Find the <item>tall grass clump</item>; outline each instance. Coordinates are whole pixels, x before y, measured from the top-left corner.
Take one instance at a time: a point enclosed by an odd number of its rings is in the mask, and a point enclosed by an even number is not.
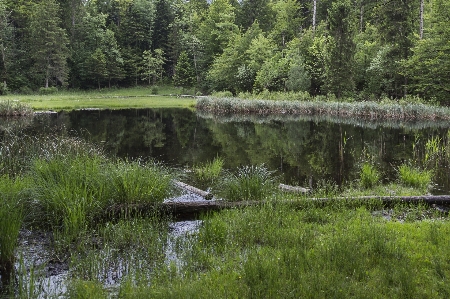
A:
[[[373,187],[377,184],[378,184],[380,177],[380,175],[377,169],[372,165],[368,163],[364,163],[361,169],[360,176],[360,184],[364,189],[368,189]]]
[[[42,209],[43,214],[41,218],[46,220],[51,227],[60,228],[64,235],[70,238],[76,237],[79,233],[85,229],[88,223],[88,215],[94,215],[96,211],[105,206],[107,193],[105,177],[101,170],[104,160],[98,157],[74,156],[65,158],[60,157],[49,160],[43,159],[38,159],[34,161],[31,173],[34,185],[33,192],[35,197]]]
[[[263,164],[259,166],[246,166],[239,168],[236,174],[229,175],[223,182],[221,188],[224,198],[231,201],[252,200],[263,200],[268,198],[276,189],[275,179],[273,176],[273,172],[269,171]]]
[[[28,187],[26,181],[22,180],[19,178],[14,179],[6,175],[0,176],[0,273],[2,276],[2,280],[5,280],[13,270],[14,260],[14,252],[17,245],[17,241],[20,229],[22,225],[24,217],[24,205],[26,188]]]
[[[195,177],[196,182],[197,182],[204,187],[211,187],[206,185],[210,185],[215,183],[220,176],[223,170],[224,162],[223,158],[217,157],[213,161],[198,165],[194,166],[193,170]]]
[[[1,100],[3,101],[0,101],[0,116],[25,116],[32,115],[34,112],[30,105],[28,104],[23,103],[14,100],[12,101],[9,100],[5,101]]]
[[[400,182],[406,186],[418,188],[426,192],[431,183],[432,177],[432,171],[428,170],[421,170],[406,164],[402,164],[398,169],[398,174]]]
[[[112,189],[111,198],[114,204],[121,203],[159,203],[169,196],[170,192],[171,181],[173,177],[169,170],[160,164],[153,162],[148,162],[136,161],[130,162],[124,161],[120,161],[112,166],[110,175],[112,179]]]

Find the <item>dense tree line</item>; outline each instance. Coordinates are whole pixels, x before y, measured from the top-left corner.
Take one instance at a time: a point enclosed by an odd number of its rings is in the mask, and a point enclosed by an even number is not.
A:
[[[399,98],[409,95],[418,95],[426,99],[447,103],[450,92],[450,1],[439,0],[211,0],[0,0],[0,13],[1,91],[25,92],[43,87],[98,88],[113,86],[130,86],[171,82],[184,87],[194,86],[205,92],[227,90],[233,93],[269,91],[304,91],[314,95],[333,94],[337,97],[352,96],[363,99],[387,97]]]

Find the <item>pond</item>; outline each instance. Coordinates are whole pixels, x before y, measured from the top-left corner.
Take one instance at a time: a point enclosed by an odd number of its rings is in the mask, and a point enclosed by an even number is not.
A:
[[[435,170],[433,194],[449,193],[450,124],[430,121],[421,123],[405,123],[399,122],[383,123],[309,117],[303,118],[286,116],[278,117],[250,117],[244,116],[216,117],[209,115],[201,115],[188,109],[128,109],[126,110],[85,110],[39,115],[30,120],[10,122],[3,121],[0,125],[4,130],[22,130],[29,134],[45,134],[57,131],[70,135],[80,136],[92,142],[102,145],[108,154],[130,159],[143,158],[152,158],[172,167],[189,168],[198,164],[211,161],[216,157],[223,158],[226,169],[233,170],[240,166],[263,164],[278,175],[283,183],[315,188],[317,183],[332,181],[340,184],[354,182],[358,177],[361,164],[368,161],[375,164],[382,172],[385,181],[396,180],[396,168],[404,162],[419,166],[426,166]]]

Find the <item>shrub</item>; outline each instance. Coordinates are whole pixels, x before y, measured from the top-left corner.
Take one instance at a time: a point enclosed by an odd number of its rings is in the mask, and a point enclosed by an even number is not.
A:
[[[153,95],[157,95],[159,91],[159,90],[158,86],[152,86],[151,89],[151,94]]]
[[[58,91],[57,87],[41,87],[39,90],[39,94],[43,95],[47,95],[56,93]]]
[[[363,188],[367,189],[371,188],[377,184],[380,178],[379,172],[377,170],[374,166],[367,163],[364,163],[361,169],[360,176],[360,184]]]

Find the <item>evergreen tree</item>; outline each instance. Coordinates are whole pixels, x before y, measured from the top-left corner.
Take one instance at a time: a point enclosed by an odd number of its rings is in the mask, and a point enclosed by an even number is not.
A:
[[[47,89],[51,83],[56,84],[66,85],[66,81],[68,73],[67,60],[69,53],[67,46],[68,40],[65,30],[60,27],[61,21],[59,15],[60,11],[59,4],[54,0],[43,0],[33,6],[34,10],[31,16],[29,31],[30,31],[30,44],[31,50],[30,54],[34,63],[34,70],[33,74],[37,81],[41,81]]]
[[[195,84],[196,80],[195,76],[195,72],[190,59],[185,51],[183,51],[180,55],[176,64],[175,69],[174,82],[176,86],[180,86],[184,88],[188,88],[193,86]]]
[[[326,79],[325,84],[327,91],[333,93],[339,98],[346,92],[353,91],[354,87],[353,72],[355,45],[353,40],[354,30],[352,26],[353,8],[350,0],[341,0],[333,2],[328,12],[328,21],[330,36],[327,47],[328,53],[325,76]]]

